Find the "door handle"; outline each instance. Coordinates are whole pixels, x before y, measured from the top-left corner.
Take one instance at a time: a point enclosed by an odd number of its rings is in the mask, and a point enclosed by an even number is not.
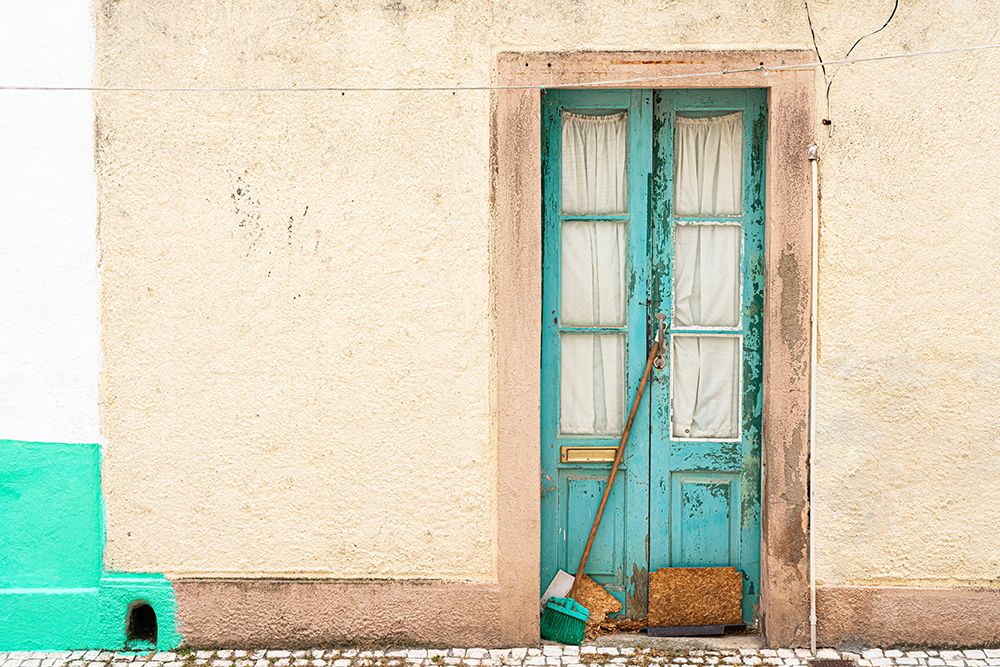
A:
[[[666,316],[663,312],[656,315],[658,322],[656,340],[659,344],[658,349],[653,361],[653,366],[658,370],[665,368],[666,362],[666,323],[665,325]]]

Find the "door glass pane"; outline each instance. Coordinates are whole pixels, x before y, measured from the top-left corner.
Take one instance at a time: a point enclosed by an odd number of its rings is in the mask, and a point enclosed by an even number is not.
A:
[[[742,171],[743,153],[742,130],[742,114],[738,112],[720,116],[704,118],[686,117],[679,114],[676,119],[675,173],[675,214],[685,216],[710,216],[737,215],[742,212]]]
[[[565,333],[561,335],[560,431],[565,434],[619,435],[624,423],[624,336],[616,334],[593,334]]]
[[[703,438],[732,439],[739,436],[739,381],[741,370],[741,336],[714,336],[674,335],[672,339],[671,364],[671,422],[672,436],[676,438]]]
[[[741,256],[742,234],[740,225],[674,225],[675,258],[673,284],[673,324],[680,326],[704,326],[735,327],[739,325],[741,305]]]
[[[628,125],[626,112],[596,116],[562,112],[562,210],[563,214],[594,215],[625,212],[627,208],[627,155]]]
[[[626,304],[625,287],[626,241],[625,224],[620,222],[598,221],[575,221],[562,223],[562,260],[560,321],[566,325],[588,326],[592,325],[611,326],[624,325]]]

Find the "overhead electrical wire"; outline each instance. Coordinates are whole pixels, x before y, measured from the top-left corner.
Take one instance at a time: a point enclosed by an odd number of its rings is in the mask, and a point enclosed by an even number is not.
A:
[[[619,85],[646,83],[689,78],[699,78],[757,72],[766,73],[823,68],[835,65],[847,65],[939,55],[943,55],[1000,49],[1000,44],[985,44],[974,46],[907,52],[857,58],[818,61],[807,63],[766,65],[762,63],[755,67],[728,69],[620,79],[611,79],[570,83],[546,84],[445,86],[340,86],[266,87],[197,87],[189,86],[167,87],[117,86],[57,86],[0,84],[0,91],[75,92],[109,93],[114,92],[139,93],[150,92],[185,93],[203,92],[214,93],[277,93],[356,92],[443,92],[544,90],[574,88],[603,87]]]

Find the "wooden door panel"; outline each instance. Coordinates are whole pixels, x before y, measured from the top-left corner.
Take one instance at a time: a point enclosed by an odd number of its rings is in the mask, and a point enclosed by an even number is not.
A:
[[[624,590],[624,574],[621,568],[624,557],[626,526],[625,501],[625,484],[614,484],[588,561],[587,574],[603,584],[611,584],[619,590]],[[573,473],[567,475],[564,525],[567,532],[565,563],[579,563],[606,481],[606,471],[595,470],[593,475]]]
[[[672,561],[687,567],[739,566],[739,503],[740,495],[738,474],[721,475],[717,474],[675,472],[671,474],[672,480],[671,501]]]

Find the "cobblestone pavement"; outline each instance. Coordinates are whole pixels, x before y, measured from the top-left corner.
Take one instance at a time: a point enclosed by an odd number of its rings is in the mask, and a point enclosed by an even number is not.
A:
[[[538,647],[491,650],[477,648],[373,650],[344,649],[338,650],[319,649],[302,651],[268,650],[246,651],[240,650],[140,653],[118,653],[105,651],[41,652],[0,652],[0,667],[447,667],[631,667],[711,667],[808,667],[812,659],[847,659],[861,667],[1000,667],[1000,649],[936,650],[913,650],[871,649],[854,652],[820,649],[814,657],[808,650],[746,648],[730,650],[685,650],[584,645],[580,647],[552,645]]]

